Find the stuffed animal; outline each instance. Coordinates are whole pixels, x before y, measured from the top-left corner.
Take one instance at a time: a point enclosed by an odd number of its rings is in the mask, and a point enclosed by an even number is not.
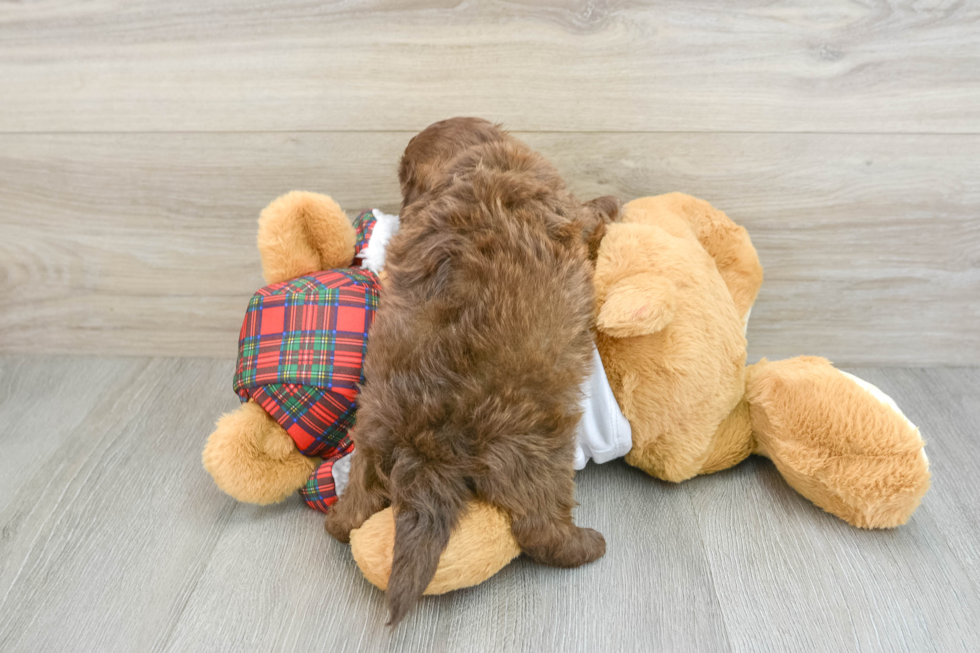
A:
[[[789,484],[820,507],[858,527],[885,528],[905,523],[930,485],[928,463],[919,433],[887,395],[820,358],[805,357],[746,366],[745,324],[763,279],[761,265],[745,230],[705,202],[677,193],[627,203],[621,222],[607,226],[596,267],[596,352],[593,372],[583,388],[583,417],[576,445],[575,468],[620,457],[660,479],[675,482],[729,468],[753,453],[770,458]],[[363,213],[352,224],[330,197],[308,193],[290,193],[269,204],[260,217],[258,242],[265,276],[270,285],[253,296],[242,330],[235,386],[243,405],[220,420],[204,451],[204,464],[222,490],[242,501],[264,504],[280,501],[298,490],[309,505],[325,512],[343,489],[351,454],[350,431],[368,330],[376,308],[387,240],[398,229],[398,219],[376,210]],[[426,593],[435,594],[483,582],[519,554],[506,513],[474,501],[458,523]],[[392,511],[386,508],[351,533],[352,553],[367,579],[384,590],[390,572],[394,530]],[[356,318],[341,315],[350,308]]]
[[[622,221],[608,226],[595,270],[597,367],[602,370],[615,401],[603,410],[585,410],[585,419],[598,422],[610,436],[608,444],[584,455],[580,443],[577,457],[603,462],[626,441],[625,461],[659,479],[676,482],[730,468],[754,453],[771,459],[788,484],[818,506],[859,528],[891,528],[906,522],[929,487],[930,473],[921,435],[890,398],[870,384],[838,370],[823,358],[805,357],[746,365],[745,325],[762,281],[762,268],[746,231],[706,202],[676,193],[634,200],[624,207]],[[436,594],[481,582],[498,571],[519,553],[505,513],[475,501],[455,529],[426,594]],[[394,523],[390,508],[377,513],[351,534],[352,553],[368,580],[384,590],[391,567]],[[604,392],[595,374],[586,389],[586,407]]]
[[[277,199],[264,210],[259,219],[258,242],[265,279],[270,285],[258,291],[250,301],[241,331],[234,389],[243,403],[237,410],[221,417],[204,450],[202,463],[222,490],[238,500],[259,504],[277,503],[298,490],[310,507],[326,512],[346,483],[358,384],[364,382],[361,370],[369,329],[376,311],[386,242],[398,227],[398,218],[375,210],[365,212],[351,222],[331,197],[295,191]]]

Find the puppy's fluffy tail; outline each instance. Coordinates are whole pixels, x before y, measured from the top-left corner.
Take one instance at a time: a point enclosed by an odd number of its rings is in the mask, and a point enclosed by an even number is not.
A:
[[[398,483],[392,505],[395,515],[395,533],[393,562],[387,590],[387,603],[389,611],[388,625],[395,626],[421,597],[436,571],[441,555],[459,518],[469,492],[462,479],[440,478],[433,469],[414,466],[413,473],[398,474],[400,465],[396,464],[393,476],[400,476],[409,482]]]

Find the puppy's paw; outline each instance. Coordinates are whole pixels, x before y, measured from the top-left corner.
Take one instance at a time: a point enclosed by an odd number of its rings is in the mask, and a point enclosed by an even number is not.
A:
[[[540,561],[554,566],[570,568],[577,567],[593,561],[603,556],[606,548],[605,540],[602,534],[593,529],[574,527],[550,553],[550,559]]]
[[[538,562],[556,567],[573,568],[593,561],[603,556],[606,548],[604,537],[596,530],[566,524],[560,528],[534,533],[529,537],[522,538],[521,547],[523,551]]]
[[[354,526],[343,515],[339,514],[336,508],[336,503],[325,519],[325,528],[330,535],[340,542],[346,544],[350,542],[350,533]]]

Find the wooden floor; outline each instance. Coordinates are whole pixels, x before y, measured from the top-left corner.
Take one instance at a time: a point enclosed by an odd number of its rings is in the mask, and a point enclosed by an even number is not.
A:
[[[851,369],[893,396],[924,433],[933,472],[933,487],[908,525],[890,532],[859,531],[818,510],[788,489],[767,461],[753,458],[729,472],[668,486],[618,462],[585,470],[578,475],[578,522],[601,529],[609,544],[605,558],[578,570],[554,570],[519,559],[483,586],[427,600],[394,632],[384,626],[383,595],[360,577],[348,550],[324,533],[321,517],[295,499],[266,509],[238,504],[220,493],[200,466],[200,450],[216,415],[237,403],[230,389],[232,362],[224,360],[0,357],[0,651],[525,651],[705,650],[710,651],[975,651],[980,649],[980,528],[977,426],[980,421],[980,369]]]

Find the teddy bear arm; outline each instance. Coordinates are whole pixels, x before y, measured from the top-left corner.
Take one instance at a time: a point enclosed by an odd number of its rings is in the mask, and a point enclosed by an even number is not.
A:
[[[599,331],[616,338],[625,338],[651,334],[662,330],[673,319],[676,290],[674,283],[668,279],[651,273],[640,273],[621,280],[608,290],[598,312],[596,326]]]
[[[905,523],[919,504],[930,483],[929,465],[918,430],[885,395],[876,389],[836,369],[824,358],[800,357],[776,362],[763,361],[749,368],[747,391],[756,453],[769,457],[790,485],[818,506],[855,526],[866,528],[889,528]]]
[[[280,502],[304,485],[320,461],[300,453],[291,437],[258,404],[247,402],[220,418],[203,451],[202,462],[221,490],[240,501],[262,505]]]
[[[278,198],[268,205],[260,214],[257,241],[265,279],[271,284],[296,278],[317,271],[350,266],[354,258],[356,236],[353,226],[338,204],[326,195],[300,191],[293,191]]]

